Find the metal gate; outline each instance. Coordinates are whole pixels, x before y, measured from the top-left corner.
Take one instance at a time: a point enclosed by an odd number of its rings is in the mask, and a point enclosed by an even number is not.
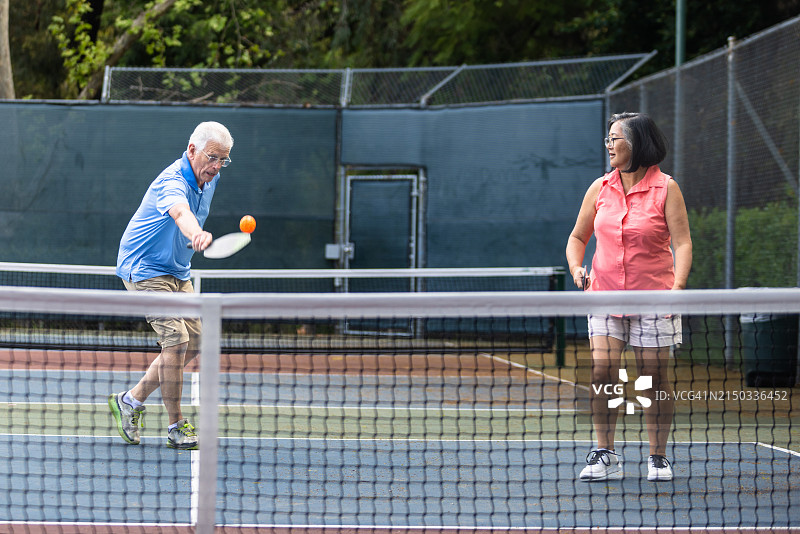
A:
[[[339,192],[337,200],[337,243],[326,246],[326,258],[336,260],[338,267],[344,269],[384,269],[417,268],[424,266],[424,203],[425,177],[423,169],[408,169],[341,167],[339,175]],[[339,290],[344,292],[379,291],[419,291],[415,278],[376,280],[344,279]]]

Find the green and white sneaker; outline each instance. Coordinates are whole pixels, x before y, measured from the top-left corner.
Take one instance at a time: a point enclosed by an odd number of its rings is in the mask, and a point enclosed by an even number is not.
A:
[[[138,445],[140,442],[140,434],[139,430],[140,420],[146,411],[144,406],[134,408],[122,400],[126,392],[109,395],[108,403],[112,414],[116,422],[118,431],[121,437],[129,444]]]
[[[178,426],[169,431],[166,445],[171,448],[183,450],[191,450],[198,449],[198,438],[194,428],[188,421],[186,418],[178,422]]]

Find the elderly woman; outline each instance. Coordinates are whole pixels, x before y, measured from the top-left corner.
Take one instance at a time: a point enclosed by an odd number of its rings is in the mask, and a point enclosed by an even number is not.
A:
[[[594,181],[584,197],[575,226],[568,239],[566,254],[571,275],[578,286],[591,291],[618,290],[677,290],[685,288],[692,261],[692,246],[685,203],[678,184],[657,166],[666,157],[666,138],[650,117],[639,113],[619,113],[608,120],[608,136],[605,141],[612,171]],[[652,388],[644,392],[652,401],[645,411],[649,442],[648,481],[671,480],[674,474],[665,452],[673,416],[672,399],[655,401],[654,391],[668,391],[667,365],[671,346],[681,342],[681,316],[642,315],[638,316],[590,315],[588,321],[592,360],[592,385],[617,384],[622,353],[627,344],[633,348],[639,376],[652,376]],[[597,447],[588,454],[586,467],[580,472],[580,479],[585,481],[617,479],[623,476],[621,456],[616,453],[614,440],[618,408],[609,409],[605,388],[593,387],[591,404]],[[583,264],[586,246],[593,232],[596,238],[596,249],[589,278]]]

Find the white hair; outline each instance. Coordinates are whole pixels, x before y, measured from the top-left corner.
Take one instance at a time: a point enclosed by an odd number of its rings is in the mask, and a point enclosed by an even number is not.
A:
[[[233,145],[233,139],[227,128],[223,125],[217,122],[210,121],[201,123],[196,127],[189,140],[189,144],[194,144],[197,149],[203,150],[209,141],[213,141],[219,144],[225,149],[230,150]]]

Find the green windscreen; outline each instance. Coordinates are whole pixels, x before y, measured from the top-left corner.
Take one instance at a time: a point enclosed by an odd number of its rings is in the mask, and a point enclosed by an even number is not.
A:
[[[602,144],[604,122],[602,101],[545,103],[434,110],[348,110],[344,114],[342,159],[344,163],[355,165],[404,165],[424,168],[427,180],[425,199],[425,247],[428,267],[469,267],[543,265],[563,265],[565,246],[587,187],[604,172],[605,154]]]
[[[0,105],[0,142],[7,152],[3,194],[0,198],[0,241],[4,261],[69,264],[115,265],[120,236],[151,181],[184,152],[194,126],[211,119],[226,124],[235,139],[231,165],[224,169],[205,228],[217,235],[237,231],[240,217],[248,213],[258,221],[251,246],[223,262],[195,256],[194,268],[334,268],[339,264],[325,257],[325,244],[337,242],[335,221],[344,201],[337,192],[338,165],[419,168],[425,175],[419,257],[424,258],[423,267],[472,267],[564,265],[564,246],[587,186],[603,172],[603,104],[600,99],[576,102],[553,102],[436,109],[287,109],[175,106],[6,103]],[[385,185],[364,185],[354,193],[353,229],[372,241],[375,257],[361,257],[357,246],[355,263],[373,267],[385,263],[392,267],[408,267],[402,225],[406,224],[408,203],[402,193],[386,205]]]
[[[182,155],[194,128],[200,121],[215,120],[227,125],[234,138],[231,166],[224,169],[205,228],[217,235],[237,231],[239,219],[245,214],[254,215],[258,224],[251,246],[225,262],[224,268],[331,267],[324,259],[324,246],[333,236],[333,210],[335,190],[335,111],[323,110],[230,109],[218,108],[83,105],[5,104],[0,107],[0,144],[6,148],[5,194],[0,197],[0,243],[5,261],[115,265],[120,236],[153,179],[167,166]],[[219,264],[195,255],[193,267],[224,267]]]

